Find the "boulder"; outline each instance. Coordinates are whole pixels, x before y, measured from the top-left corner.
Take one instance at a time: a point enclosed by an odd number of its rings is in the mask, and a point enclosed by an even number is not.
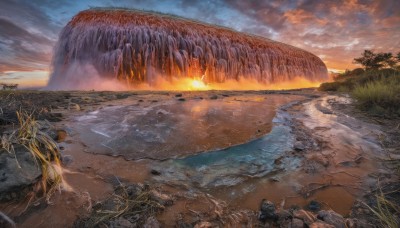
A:
[[[41,175],[41,169],[36,163],[34,159],[29,150],[19,144],[14,147],[15,155],[4,150],[0,150],[0,200],[11,198],[7,197],[11,192],[13,197],[18,197],[15,193],[21,193],[21,190],[37,182]]]

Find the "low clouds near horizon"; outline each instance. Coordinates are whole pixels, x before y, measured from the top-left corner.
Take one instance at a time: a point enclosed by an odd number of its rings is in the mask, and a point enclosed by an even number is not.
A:
[[[3,0],[0,4],[0,76],[5,76],[7,72],[13,71],[28,72],[49,70],[53,48],[58,38],[58,34],[71,18],[80,11],[93,7],[124,7],[156,11],[173,14],[231,28],[240,31],[258,35],[292,45],[309,51],[320,57],[326,64],[328,68],[341,70],[358,67],[352,64],[352,59],[358,56],[366,49],[371,49],[378,52],[389,52],[396,53],[400,52],[400,1],[396,0],[343,0],[339,1],[333,0],[320,1],[316,0],[286,1],[273,0],[265,1],[219,0],[215,1],[189,0],[167,0],[163,1],[153,0],[123,0],[119,1],[107,0],[87,0],[76,2],[65,0],[56,1],[42,0],[33,1],[23,0]]]

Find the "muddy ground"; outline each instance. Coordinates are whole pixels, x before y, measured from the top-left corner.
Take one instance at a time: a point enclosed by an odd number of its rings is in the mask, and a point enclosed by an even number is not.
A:
[[[11,183],[12,187],[1,192],[3,202],[0,209],[21,227],[33,227],[87,226],[98,214],[93,212],[109,208],[110,196],[124,186],[128,189],[137,189],[128,196],[132,199],[144,192],[149,192],[149,202],[155,202],[160,208],[156,210],[150,209],[145,213],[117,216],[101,223],[111,227],[234,227],[239,224],[251,227],[257,226],[294,227],[325,225],[330,224],[336,227],[375,227],[378,222],[364,203],[371,205],[377,204],[374,195],[382,189],[395,201],[399,199],[396,163],[390,162],[388,158],[397,159],[399,151],[399,120],[372,118],[357,110],[351,100],[344,95],[319,93],[313,90],[295,90],[291,91],[215,91],[193,92],[60,92],[25,91],[0,92],[0,129],[2,133],[10,132],[17,127],[16,111],[24,110],[35,115],[37,119],[50,121],[52,126],[49,131],[58,142],[62,155],[65,182],[71,187],[53,196],[51,204],[41,201],[28,204],[25,196],[32,189],[31,185],[41,177],[29,159],[25,159],[31,175],[27,177],[25,172],[14,174],[24,181]],[[12,172],[19,169],[12,165],[13,157],[3,151],[2,158],[2,172]],[[18,153],[28,154],[21,149]],[[3,178],[1,183],[9,183]]]

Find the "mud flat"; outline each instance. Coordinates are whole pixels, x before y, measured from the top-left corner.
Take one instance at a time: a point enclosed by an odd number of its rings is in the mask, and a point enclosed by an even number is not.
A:
[[[397,176],[382,161],[386,159],[386,148],[379,139],[384,135],[393,135],[379,124],[351,115],[356,112],[350,109],[352,101],[348,97],[325,94],[310,90],[287,91],[219,91],[189,92],[29,92],[8,96],[10,103],[2,103],[4,123],[13,123],[12,102],[19,101],[18,96],[42,98],[42,101],[25,99],[24,105],[48,110],[37,115],[39,119],[57,115],[52,124],[58,133],[58,144],[62,151],[64,179],[70,188],[54,195],[51,204],[36,202],[25,211],[26,200],[4,202],[0,206],[0,210],[14,219],[19,227],[43,227],[84,226],[87,219],[106,205],[105,200],[116,195],[117,189],[123,186],[151,192],[151,197],[163,208],[147,218],[130,215],[117,216],[103,222],[110,226],[146,226],[157,224],[162,227],[204,227],[246,225],[250,227],[266,223],[280,227],[318,223],[330,224],[339,227],[350,224],[373,226],[370,212],[359,202],[369,200],[363,196],[373,193],[379,185],[396,181]],[[3,124],[2,129],[10,128],[10,124]],[[337,219],[335,225],[328,217]]]

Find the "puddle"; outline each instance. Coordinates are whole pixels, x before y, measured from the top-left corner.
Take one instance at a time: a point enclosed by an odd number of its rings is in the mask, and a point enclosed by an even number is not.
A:
[[[256,177],[263,177],[274,171],[284,170],[288,170],[299,165],[299,161],[295,159],[285,162],[276,162],[278,158],[282,157],[286,153],[292,150],[294,138],[288,125],[288,117],[281,110],[273,120],[274,126],[270,133],[258,139],[239,145],[230,147],[226,149],[212,151],[186,157],[182,159],[171,160],[157,164],[152,168],[159,170],[163,174],[155,178],[157,181],[190,184],[204,188],[208,188],[224,186],[234,186],[246,180]]]

